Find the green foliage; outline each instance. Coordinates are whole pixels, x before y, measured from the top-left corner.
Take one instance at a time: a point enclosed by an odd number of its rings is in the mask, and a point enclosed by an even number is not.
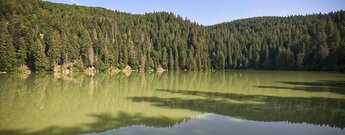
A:
[[[12,39],[7,29],[7,25],[6,22],[0,22],[0,60],[0,71],[7,71],[7,72],[15,70],[17,62],[15,49],[12,42]]]
[[[96,67],[99,71],[103,72],[107,70],[107,68],[105,64],[103,64],[105,63],[101,61],[95,65],[95,69]]]
[[[203,26],[166,12],[150,13],[143,15],[137,15],[108,10],[101,8],[95,8],[72,5],[58,4],[36,0],[1,0],[0,9],[1,16],[0,59],[0,71],[10,71],[23,64],[27,64],[32,70],[41,71],[52,69],[54,63],[77,62],[80,69],[93,66],[100,70],[106,70],[109,66],[121,69],[128,65],[135,69],[142,69],[151,70],[159,66],[173,70],[242,69],[249,69],[314,70],[345,70],[345,64],[345,11],[339,11],[326,14],[317,14],[305,16],[273,17],[262,17],[243,19],[211,26]]]
[[[29,61],[33,63],[29,66],[36,71],[44,71],[49,69],[49,64],[45,54],[44,51],[45,50],[43,45],[40,39],[36,39],[36,40],[32,45],[30,48],[31,49],[30,52],[31,52],[29,57]]]

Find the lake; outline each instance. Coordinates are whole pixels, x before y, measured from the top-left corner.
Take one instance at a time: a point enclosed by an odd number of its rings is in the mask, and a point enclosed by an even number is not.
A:
[[[330,72],[275,71],[228,71],[206,72],[181,72],[147,73],[135,73],[127,74],[121,73],[112,75],[106,74],[97,74],[92,77],[76,73],[71,76],[55,76],[51,74],[32,74],[28,76],[5,74],[0,75],[0,134],[34,135],[39,134],[49,135],[62,134],[83,134],[87,135],[100,134],[122,134],[159,135],[163,134],[172,135],[226,135],[233,134],[244,135],[248,134],[263,135],[275,134],[284,135],[345,135],[345,74]]]

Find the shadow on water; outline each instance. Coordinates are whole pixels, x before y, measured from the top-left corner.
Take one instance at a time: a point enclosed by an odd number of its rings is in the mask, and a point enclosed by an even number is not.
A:
[[[227,93],[211,92],[180,90],[175,90],[157,89],[157,91],[179,94],[197,96],[201,97],[196,99],[178,98],[143,97],[130,97],[129,99],[134,102],[148,102],[155,106],[167,108],[188,109],[194,111],[213,113],[228,116],[236,117],[249,120],[260,121],[287,121],[293,123],[307,123],[317,125],[327,125],[332,127],[343,128],[345,127],[345,99],[338,99],[315,97],[310,98],[290,97],[281,97],[257,95],[247,95]]]
[[[147,126],[158,127],[169,127],[178,124],[185,119],[174,119],[167,117],[162,116],[156,117],[148,117],[141,115],[143,114],[137,113],[132,115],[124,112],[119,112],[117,116],[112,115],[111,113],[93,114],[89,114],[88,116],[96,119],[96,121],[90,123],[86,123],[74,126],[65,127],[57,126],[53,126],[37,131],[31,131],[28,129],[22,129],[4,130],[0,131],[0,135],[65,135],[78,134],[94,132],[93,133],[103,132],[107,130],[117,129],[123,127],[134,125],[138,125],[143,124]]]
[[[345,81],[333,80],[319,80],[321,81],[313,82],[278,82],[276,83],[284,84],[293,85],[288,87],[284,86],[256,86],[254,87],[261,88],[280,89],[297,90],[302,90],[310,92],[330,92],[338,94],[345,94]]]

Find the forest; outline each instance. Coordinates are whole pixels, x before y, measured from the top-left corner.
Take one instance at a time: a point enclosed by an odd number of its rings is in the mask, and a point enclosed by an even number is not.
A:
[[[169,12],[157,12],[142,14],[133,14],[96,7],[88,7],[76,5],[59,4],[38,0],[0,0],[0,71],[13,72],[19,71],[21,66],[25,65],[33,71],[52,71],[55,65],[60,65],[64,63],[73,63],[75,71],[82,71],[86,68],[93,67],[100,71],[106,71],[110,68],[122,69],[128,65],[134,70],[151,71],[161,68],[172,70],[197,70],[248,69],[279,70],[308,70],[345,71],[345,11],[336,11],[325,14],[320,13],[309,15],[293,15],[285,17],[260,17],[241,19],[209,26],[205,26]]]

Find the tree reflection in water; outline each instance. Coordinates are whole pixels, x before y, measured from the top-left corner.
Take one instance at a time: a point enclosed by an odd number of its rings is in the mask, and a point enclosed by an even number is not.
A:
[[[162,107],[186,109],[202,112],[206,112],[241,118],[249,120],[262,121],[287,121],[293,123],[305,123],[320,125],[327,125],[332,127],[343,128],[345,127],[345,99],[340,99],[317,97],[306,98],[300,97],[281,97],[275,96],[253,95],[247,95],[228,93],[181,90],[175,90],[157,89],[157,91],[182,94],[185,95],[190,95],[199,96],[202,98],[195,99],[173,98],[149,97],[130,97],[129,99],[134,102],[149,102],[155,106]]]

